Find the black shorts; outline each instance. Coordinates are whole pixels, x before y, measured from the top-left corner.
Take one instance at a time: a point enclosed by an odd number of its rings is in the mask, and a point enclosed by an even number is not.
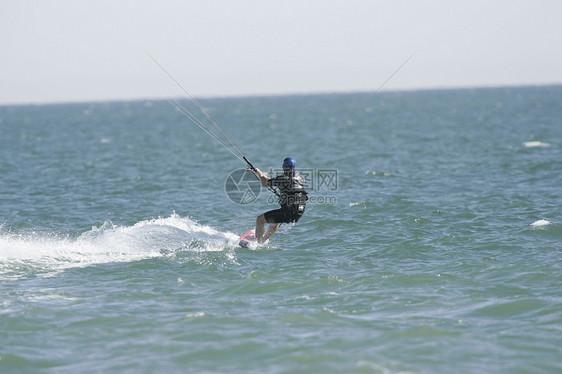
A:
[[[296,205],[288,208],[284,207],[279,209],[269,211],[263,214],[267,223],[293,223],[298,221],[304,213],[305,205]]]

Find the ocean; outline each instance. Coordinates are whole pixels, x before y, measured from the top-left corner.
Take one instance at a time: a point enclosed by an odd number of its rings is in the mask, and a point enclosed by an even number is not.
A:
[[[0,106],[0,373],[562,373],[562,86],[516,87],[199,99],[200,103],[238,149],[259,168],[273,175],[287,156],[297,159],[297,169],[306,175],[310,200],[300,222],[282,226],[267,244],[247,249],[238,247],[236,238],[254,226],[257,215],[277,207],[273,194],[258,186],[229,144],[221,145],[198,127],[209,119],[187,98],[179,98],[194,122],[166,100]]]

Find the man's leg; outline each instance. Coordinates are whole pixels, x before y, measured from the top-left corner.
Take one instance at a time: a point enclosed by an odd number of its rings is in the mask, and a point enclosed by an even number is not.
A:
[[[264,214],[261,215],[256,218],[256,228],[255,233],[258,243],[261,243],[261,238],[263,237],[265,229],[264,229],[266,221]]]
[[[259,240],[258,241],[259,244],[266,242],[278,229],[280,225],[280,223],[274,223],[270,225],[266,234]]]

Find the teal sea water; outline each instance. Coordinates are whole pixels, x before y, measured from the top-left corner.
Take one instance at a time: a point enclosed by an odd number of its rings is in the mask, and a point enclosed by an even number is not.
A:
[[[231,172],[245,166],[166,101],[117,102],[0,107],[0,373],[393,373],[560,373],[562,364],[562,86],[528,87],[211,99],[200,102],[257,166],[266,171],[279,168],[284,157],[295,157],[298,168],[309,172],[311,201],[303,218],[295,226],[283,226],[268,244],[250,249],[238,248],[236,237],[253,227],[257,215],[276,206],[266,189],[253,202],[233,203],[224,186]]]

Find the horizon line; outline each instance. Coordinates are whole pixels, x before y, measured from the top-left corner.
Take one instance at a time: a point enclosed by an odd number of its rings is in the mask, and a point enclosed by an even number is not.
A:
[[[19,106],[41,106],[71,104],[119,103],[135,102],[165,101],[168,99],[183,99],[185,95],[175,96],[177,95],[161,96],[142,96],[82,99],[72,100],[34,101],[14,101],[0,102],[0,107]],[[368,94],[376,91],[374,90],[357,89],[357,90],[296,91],[292,92],[267,93],[227,94],[193,95],[200,100],[226,99],[265,98],[301,96],[343,95],[352,94]],[[443,86],[435,86],[421,87],[384,89],[378,94],[390,93],[432,91],[444,91],[463,90],[486,89],[515,88],[529,88],[562,86],[562,82],[554,82],[552,83],[534,83],[506,84]]]

